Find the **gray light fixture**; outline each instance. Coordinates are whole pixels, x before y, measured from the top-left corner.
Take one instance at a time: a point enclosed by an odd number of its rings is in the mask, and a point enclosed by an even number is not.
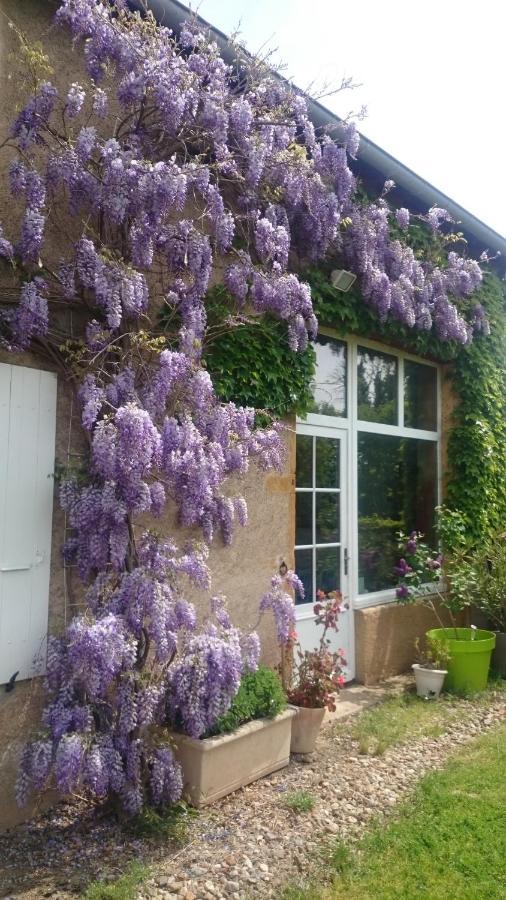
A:
[[[342,292],[348,292],[356,280],[356,275],[346,270],[336,270],[331,271],[331,282],[334,287]]]

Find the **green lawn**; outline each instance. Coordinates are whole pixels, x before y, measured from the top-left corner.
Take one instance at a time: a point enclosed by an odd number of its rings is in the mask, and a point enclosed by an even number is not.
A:
[[[432,773],[421,780],[414,794],[387,825],[380,823],[366,835],[354,850],[337,846],[330,865],[331,887],[319,889],[317,885],[307,889],[289,888],[283,895],[286,900],[396,900],[447,900],[506,900],[506,724],[475,741],[450,761],[444,770]]]

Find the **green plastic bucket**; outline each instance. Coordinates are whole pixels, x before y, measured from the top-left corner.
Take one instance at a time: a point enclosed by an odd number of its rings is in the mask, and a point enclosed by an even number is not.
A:
[[[492,652],[495,646],[496,638],[495,633],[487,630],[466,628],[457,628],[449,627],[445,629],[433,629],[427,632],[427,637],[443,641],[447,644],[451,657],[447,667],[448,671],[445,681],[445,689],[452,692],[465,695],[480,692],[486,688]]]

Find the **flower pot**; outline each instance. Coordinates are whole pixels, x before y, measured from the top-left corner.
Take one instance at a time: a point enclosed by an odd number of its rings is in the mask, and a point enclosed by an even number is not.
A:
[[[230,733],[200,740],[172,732],[174,754],[182,766],[184,787],[183,795],[194,806],[198,808],[205,806],[248,784],[289,764],[291,728],[295,710],[290,708],[273,718],[265,718],[249,722]]]
[[[290,752],[295,753],[306,754],[314,751],[315,745],[325,714],[325,708],[309,708],[294,706],[296,713],[292,723],[292,730]]]
[[[447,670],[441,670],[425,668],[419,664],[413,664],[412,668],[414,672],[417,695],[426,699],[435,699],[440,696]]]
[[[427,638],[446,642],[451,656],[448,666],[448,674],[446,680],[446,689],[452,692],[465,695],[483,691],[486,687],[492,651],[495,645],[496,637],[494,633],[486,630],[466,628],[455,628],[449,627],[444,629],[439,628],[427,631]]]
[[[506,633],[500,632],[495,632],[496,642],[492,657],[492,667],[496,674],[506,678]]]

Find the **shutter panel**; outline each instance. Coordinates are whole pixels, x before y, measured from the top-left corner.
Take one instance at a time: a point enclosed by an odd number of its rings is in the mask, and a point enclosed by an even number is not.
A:
[[[0,364],[0,684],[4,683],[19,669],[18,680],[45,672],[52,523],[54,455],[55,445],[57,379],[54,374],[19,366]]]

